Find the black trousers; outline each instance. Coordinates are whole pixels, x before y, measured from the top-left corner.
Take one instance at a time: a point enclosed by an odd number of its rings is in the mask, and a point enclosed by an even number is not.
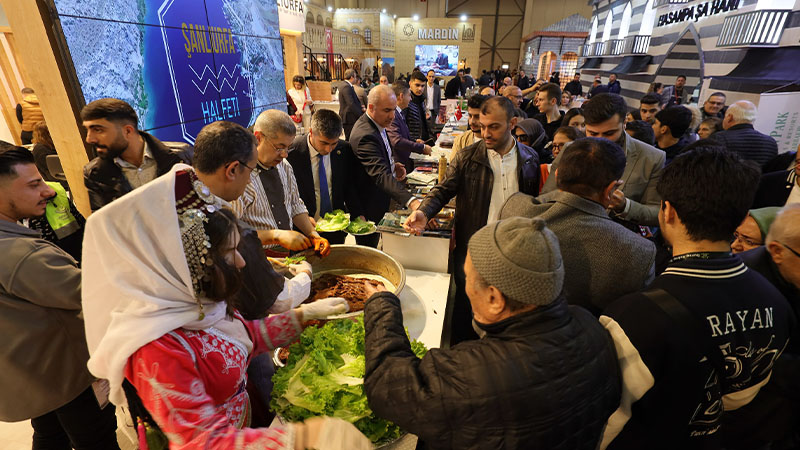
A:
[[[32,450],[68,450],[73,448],[77,450],[119,450],[116,434],[117,425],[114,404],[109,404],[101,411],[91,386],[76,398],[65,405],[44,415],[31,419],[31,424],[34,430]]]
[[[466,254],[466,249],[462,252],[457,249],[453,251],[452,262],[452,270],[451,283],[448,295],[448,299],[447,312],[444,325],[445,329],[445,333],[448,333],[447,343],[451,347],[463,341],[480,339],[472,326],[473,315],[470,302],[465,289],[466,279],[465,281],[464,265]]]

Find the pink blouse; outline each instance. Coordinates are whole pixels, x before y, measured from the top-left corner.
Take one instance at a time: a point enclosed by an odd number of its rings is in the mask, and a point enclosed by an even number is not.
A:
[[[169,440],[170,449],[213,449],[254,448],[276,450],[290,449],[293,444],[285,428],[244,428],[249,422],[249,405],[246,387],[247,378],[246,371],[251,357],[292,342],[298,338],[302,330],[292,310],[282,314],[255,321],[245,321],[238,314],[235,318],[243,323],[255,348],[250,356],[244,344],[213,327],[198,331],[177,329],[142,347],[129,358],[125,371],[126,377],[137,390],[143,404]]]

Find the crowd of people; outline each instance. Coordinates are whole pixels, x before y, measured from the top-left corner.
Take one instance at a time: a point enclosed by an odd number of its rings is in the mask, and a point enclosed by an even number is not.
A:
[[[3,142],[0,148],[0,250],[6,255],[0,289],[0,332],[3,336],[0,421],[32,420],[34,448],[117,449],[115,410],[137,430],[140,448],[368,449],[372,445],[348,421],[327,417],[270,427],[270,351],[297,339],[305,323],[347,311],[345,300],[332,297],[307,304],[313,268],[304,261],[279,270],[266,259],[312,248],[324,257],[346,234],[316,232],[315,223],[335,208],[378,222],[388,210],[408,209],[405,230],[419,235],[454,197],[456,204],[452,253],[453,303],[444,332],[450,345],[413,356],[397,296],[366,283],[364,388],[372,411],[418,436],[427,448],[736,449],[797,448],[800,405],[795,386],[800,288],[800,156],[778,153],[775,141],[753,128],[757,107],[744,99],[727,105],[724,93],[712,93],[696,113],[689,108],[683,82],[643,96],[638,111],[627,106],[614,75],[584,96],[579,73],[562,89],[558,73],[547,82],[500,70],[483,73],[467,102],[468,130],[455,140],[444,179],[420,199],[404,186],[413,153],[430,154],[436,138],[435,116],[443,94],[466,94],[467,70],[442,90],[434,73],[412,72],[408,81],[380,82],[359,96],[357,71],[348,70],[338,88],[340,111],[315,110],[303,78],[297,78],[287,100],[293,111],[263,110],[249,129],[224,120],[205,125],[192,147],[171,148],[140,128],[133,107],[112,97],[87,103],[79,116],[97,156],[83,170],[93,214],[85,221],[59,182],[47,182],[35,152]],[[36,143],[51,148],[44,124],[32,128]],[[378,233],[355,238],[360,245],[378,246]]]

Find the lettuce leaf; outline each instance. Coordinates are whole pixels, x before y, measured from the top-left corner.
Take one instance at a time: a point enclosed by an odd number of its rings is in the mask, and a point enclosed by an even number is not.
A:
[[[354,234],[363,234],[373,232],[375,229],[375,222],[371,221],[364,220],[361,216],[353,220],[352,219],[347,227],[347,232]]]
[[[310,417],[323,415],[335,417],[351,422],[374,443],[388,442],[401,436],[401,429],[387,420],[376,417],[369,407],[363,386],[365,368],[363,315],[354,320],[344,319],[329,322],[321,328],[311,327],[304,329],[298,342],[292,345],[286,366],[278,369],[272,379],[274,384],[271,403],[271,408],[284,418],[292,422],[302,421]],[[419,341],[412,341],[412,349],[420,358],[427,350]]]
[[[327,232],[340,231],[346,229],[350,223],[350,215],[341,210],[335,210],[332,212],[326,213],[322,219],[317,223],[316,228],[317,231]]]

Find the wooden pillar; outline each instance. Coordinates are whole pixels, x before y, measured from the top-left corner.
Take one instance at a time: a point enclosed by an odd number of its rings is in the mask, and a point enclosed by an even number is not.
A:
[[[14,35],[25,78],[38,96],[42,110],[72,193],[74,203],[85,217],[91,213],[87,192],[83,181],[83,167],[88,161],[80,128],[56,59],[55,53],[36,1],[0,0]]]
[[[285,78],[285,84],[287,90],[293,87],[292,78],[296,75],[304,75],[303,57],[302,36],[299,34],[287,34],[282,33],[284,44],[285,59],[284,64],[286,69],[284,74]]]

